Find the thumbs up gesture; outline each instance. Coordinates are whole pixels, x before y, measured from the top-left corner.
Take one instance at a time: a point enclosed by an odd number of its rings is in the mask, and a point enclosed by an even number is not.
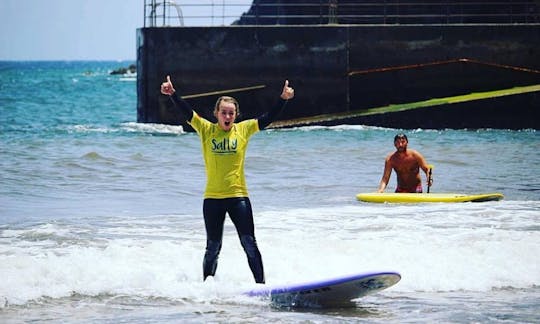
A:
[[[289,87],[289,81],[285,79],[285,83],[280,97],[285,100],[288,100],[293,98],[294,96],[294,89],[291,87]]]
[[[169,96],[175,93],[175,91],[174,87],[172,83],[169,75],[167,75],[167,81],[162,83],[161,86],[161,93],[165,95],[169,95]]]

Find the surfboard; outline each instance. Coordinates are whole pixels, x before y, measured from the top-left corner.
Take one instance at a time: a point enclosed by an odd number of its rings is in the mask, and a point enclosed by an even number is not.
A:
[[[378,203],[414,203],[437,202],[453,203],[462,202],[481,202],[499,200],[504,198],[503,194],[499,193],[466,194],[452,193],[360,193],[355,196],[359,201]]]
[[[317,308],[353,306],[357,304],[353,300],[367,295],[372,294],[395,285],[401,279],[401,275],[396,272],[377,272],[373,273],[368,273],[358,274],[317,281],[271,287],[263,287],[244,293],[249,296],[269,297],[273,305],[281,307],[306,308]]]

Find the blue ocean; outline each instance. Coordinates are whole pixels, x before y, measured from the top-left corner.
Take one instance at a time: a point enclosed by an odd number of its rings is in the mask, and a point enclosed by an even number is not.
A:
[[[406,130],[361,126],[312,127],[263,131],[252,137],[246,159],[246,176],[255,218],[256,235],[263,258],[268,285],[280,285],[374,271],[398,271],[403,279],[391,288],[357,300],[355,307],[330,309],[291,309],[272,306],[268,299],[249,297],[241,293],[256,287],[232,222],[226,219],[223,247],[215,280],[202,282],[202,260],[205,244],[202,204],[205,173],[198,136],[177,126],[136,123],[136,77],[109,73],[134,62],[85,62],[0,62],[0,323],[40,322],[99,323],[262,323],[418,323],[540,323],[540,181],[537,175],[540,163],[540,136],[536,130],[507,130],[485,129]],[[376,191],[382,174],[385,156],[394,150],[392,137],[403,130],[409,136],[409,147],[420,151],[434,167],[433,192],[482,193],[501,192],[504,200],[478,203],[378,204],[356,201],[356,193]],[[386,192],[392,192],[396,184],[394,174]],[[286,109],[302,109],[291,104]]]

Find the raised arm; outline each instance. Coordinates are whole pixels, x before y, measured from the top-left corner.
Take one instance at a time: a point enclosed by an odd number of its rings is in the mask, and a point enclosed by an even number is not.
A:
[[[280,100],[276,103],[272,109],[264,114],[258,118],[259,129],[261,130],[265,128],[277,118],[282,111],[286,105],[288,100],[294,98],[294,89],[291,87],[289,87],[289,81],[285,79],[285,83],[280,96]]]
[[[169,96],[176,107],[180,108],[183,114],[186,117],[186,121],[190,121],[193,116],[193,110],[190,105],[177,94],[172,83],[169,75],[167,75],[167,80],[161,84],[161,93]]]

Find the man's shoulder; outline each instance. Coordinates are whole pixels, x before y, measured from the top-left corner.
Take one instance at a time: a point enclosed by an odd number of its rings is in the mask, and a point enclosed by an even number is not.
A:
[[[422,155],[419,151],[412,149],[408,149],[409,152],[410,150],[410,155],[417,157],[422,157]]]
[[[395,151],[393,152],[388,153],[385,159],[385,160],[391,162],[389,161],[393,161],[392,160],[397,158],[397,153],[399,152]]]

